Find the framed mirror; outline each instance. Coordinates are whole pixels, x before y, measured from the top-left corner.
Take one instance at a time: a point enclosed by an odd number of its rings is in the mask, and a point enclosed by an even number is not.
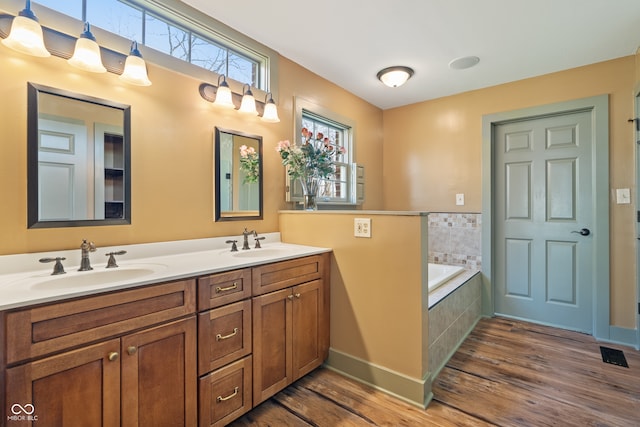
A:
[[[28,82],[27,141],[28,173],[28,228],[36,228],[113,225],[131,223],[130,106]]]
[[[262,137],[232,130],[215,127],[215,146],[214,150],[215,162],[214,178],[215,184],[215,220],[219,221],[255,219],[262,219],[263,213],[263,186]]]

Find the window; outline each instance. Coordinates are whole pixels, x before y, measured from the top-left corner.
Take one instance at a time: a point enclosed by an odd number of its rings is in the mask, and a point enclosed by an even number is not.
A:
[[[263,90],[273,92],[265,78],[269,73],[266,68],[270,66],[268,54],[262,54],[253,46],[244,46],[231,38],[234,36],[226,37],[201,23],[190,21],[185,16],[166,8],[156,7],[143,2],[131,2],[127,0],[35,0],[39,4],[82,21],[86,21],[94,26],[113,33],[194,65],[219,74],[224,74],[229,78]],[[160,2],[154,1],[153,5]]]
[[[345,154],[338,154],[335,162],[336,166],[335,176],[325,180],[320,184],[318,192],[319,204],[332,205],[352,205],[361,203],[362,199],[357,197],[356,192],[357,185],[356,166],[353,162],[355,145],[354,141],[355,125],[351,120],[328,110],[296,97],[296,142],[299,143],[302,127],[306,128],[315,135],[319,133],[329,137],[332,143],[347,150]],[[290,193],[288,195],[288,201],[302,201],[302,193],[299,182],[289,182]]]

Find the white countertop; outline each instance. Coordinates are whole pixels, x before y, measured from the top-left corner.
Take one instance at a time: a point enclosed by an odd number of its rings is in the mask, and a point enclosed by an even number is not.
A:
[[[70,250],[0,256],[0,310],[4,310],[99,293],[188,278],[327,252],[332,249],[282,243],[279,233],[266,233],[261,243],[262,249],[254,249],[253,238],[249,238],[251,250],[242,250],[242,236],[238,236],[106,247],[101,248],[96,241],[97,251],[89,254],[93,270],[81,272],[77,271],[80,265],[81,249]],[[66,257],[63,263],[66,273],[61,275],[51,275],[54,263],[42,264],[38,260],[47,257]],[[118,268],[106,269],[107,253],[122,250],[128,251],[125,255],[116,256]],[[229,239],[238,240],[238,252],[231,253],[230,245],[224,242]]]

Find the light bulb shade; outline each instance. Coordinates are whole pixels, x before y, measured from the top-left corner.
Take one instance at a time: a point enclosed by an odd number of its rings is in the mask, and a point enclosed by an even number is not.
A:
[[[244,114],[253,115],[259,115],[256,106],[255,99],[251,91],[246,84],[244,85],[247,86],[247,90],[244,93],[239,111]]]
[[[149,86],[152,84],[148,77],[146,63],[139,52],[136,41],[133,41],[131,47],[130,53],[126,60],[123,72],[119,77],[122,81],[131,84],[141,86]]]
[[[378,79],[382,81],[386,86],[393,87],[398,87],[402,85],[412,76],[414,72],[411,68],[402,66],[396,66],[383,69],[377,75]]]
[[[124,63],[124,70],[120,76],[120,80],[138,86],[151,86],[151,81],[147,75],[147,64],[141,57],[129,55]]]
[[[21,15],[14,17],[10,32],[8,37],[2,40],[3,44],[16,51],[33,56],[42,57],[49,57],[50,55],[44,44],[43,37],[43,32],[41,27],[34,15],[33,18]]]
[[[265,103],[263,115],[261,119],[263,121],[271,123],[277,123],[281,121],[278,116],[277,107],[271,96]]]
[[[102,63],[100,48],[90,30],[90,24],[85,22],[83,32],[77,40],[75,46],[74,52],[72,56],[68,61],[69,64],[75,67],[89,72],[102,73],[106,72],[106,69]]]
[[[106,68],[103,66],[101,57],[100,48],[96,41],[89,38],[81,37],[77,40],[73,56],[68,61],[69,64],[75,67],[89,72],[102,73],[106,72]]]
[[[224,75],[220,75],[218,78],[218,87],[216,91],[216,96],[213,105],[217,107],[225,108],[230,109],[235,109],[232,97],[232,93]]]

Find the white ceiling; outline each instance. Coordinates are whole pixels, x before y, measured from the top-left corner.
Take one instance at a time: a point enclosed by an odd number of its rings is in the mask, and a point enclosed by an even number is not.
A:
[[[386,109],[634,54],[640,45],[640,0],[315,0],[232,0],[222,1],[200,0],[181,0],[186,3],[269,47],[297,63],[377,106]],[[376,79],[376,74],[380,69],[396,65],[404,65],[415,69],[415,75],[401,88],[388,88]],[[470,55],[479,56],[480,62],[475,67],[464,70],[452,70],[447,66],[451,60]]]

